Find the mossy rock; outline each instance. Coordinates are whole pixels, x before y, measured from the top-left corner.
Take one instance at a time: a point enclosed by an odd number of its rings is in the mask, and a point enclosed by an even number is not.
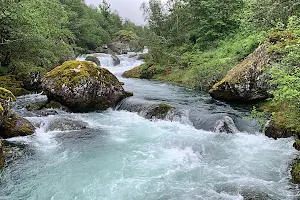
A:
[[[127,78],[140,78],[141,76],[141,67],[139,66],[140,67],[136,67],[130,70],[123,73],[122,77]]]
[[[270,113],[271,117],[270,121],[265,128],[265,135],[274,139],[283,138],[293,137],[298,138],[300,137],[300,126],[299,115],[297,109],[294,109],[290,108],[291,103],[287,102],[282,103],[278,103],[271,101],[267,101],[259,104],[258,110],[266,111]]]
[[[97,57],[93,56],[87,56],[85,60],[85,61],[89,61],[94,63],[98,66],[101,66],[101,62],[100,61]]]
[[[5,139],[8,138],[20,136],[25,136],[33,134],[35,130],[35,127],[26,119],[19,116],[15,114],[10,112],[9,114],[3,117],[2,123],[0,127],[0,137],[5,138]]]
[[[293,146],[296,150],[300,151],[300,140],[298,139],[296,139],[293,145]]]
[[[292,182],[296,184],[300,184],[300,161],[298,158],[294,164],[293,164],[291,172],[292,178]]]
[[[153,65],[152,63],[145,63],[128,71],[124,72],[122,76],[125,78],[136,78],[147,79],[151,79],[156,78],[156,75],[164,75],[165,73],[165,68],[162,67],[157,65]]]
[[[31,92],[23,88],[23,83],[22,81],[18,81],[12,76],[0,76],[0,87],[6,88],[7,90],[11,91],[14,95],[15,96],[20,96],[30,94]]]
[[[275,57],[272,53],[268,51],[267,45],[262,45],[259,47],[242,62],[234,68],[228,72],[226,76],[220,81],[213,86],[209,92],[212,97],[219,100],[232,101],[251,101],[264,100],[270,97],[269,91],[270,89],[268,82],[270,78],[269,78],[266,67],[273,65],[276,61]]]
[[[0,98],[3,100],[8,101],[12,101],[16,100],[16,99],[12,92],[4,88],[0,87]],[[1,107],[0,109],[3,108],[1,103]]]
[[[76,112],[86,112],[98,110],[103,110],[116,105],[120,101],[127,96],[127,95],[118,79],[111,73],[107,69],[95,66],[93,63],[84,61],[69,61],[56,68],[46,74],[42,84],[43,88],[49,99],[58,102]]]
[[[160,105],[156,105],[150,109],[147,113],[145,117],[148,119],[154,119],[152,118],[159,119],[165,119],[165,118],[170,110],[174,109],[175,108],[167,104],[158,104]]]
[[[41,67],[27,67],[29,68],[24,68],[20,69],[20,72],[16,75],[16,79],[19,81],[22,81],[23,84],[22,87],[29,91],[40,92],[42,91],[42,87],[41,86],[44,75],[47,71],[47,70]]]

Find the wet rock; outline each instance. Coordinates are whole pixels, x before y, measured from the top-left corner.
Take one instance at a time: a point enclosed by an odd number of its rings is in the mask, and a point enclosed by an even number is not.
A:
[[[56,110],[42,109],[43,110],[38,110],[34,111],[35,114],[41,117],[43,116],[58,115],[59,114]]]
[[[235,124],[233,119],[232,118],[228,116],[224,116],[223,119],[217,121],[215,127],[214,132],[219,133],[235,133],[239,132]]]
[[[291,130],[285,127],[284,127],[272,120],[271,121],[267,123],[265,130],[265,135],[268,137],[275,139],[282,138],[286,138],[299,135],[298,134],[298,133]]]
[[[296,139],[296,140],[293,145],[293,146],[296,150],[300,151],[300,140],[298,139]]]
[[[2,121],[2,123],[0,127],[0,137],[5,138],[5,139],[8,138],[20,136],[25,136],[33,134],[35,131],[35,127],[26,119],[17,115],[17,114],[10,112],[6,115],[5,115]]]
[[[101,66],[101,62],[100,61],[97,57],[93,56],[87,56],[85,59],[85,61],[90,61],[94,63],[98,66]]]
[[[34,68],[27,69],[23,69],[17,76],[17,80],[22,81],[23,85],[23,87],[27,90],[36,92],[40,92],[42,91],[42,87],[41,86],[44,75],[46,73],[46,69],[39,67],[32,67]]]
[[[0,139],[0,168],[3,168],[4,166],[4,158],[3,149],[2,142]]]
[[[174,109],[175,108],[167,104],[160,104],[158,105],[154,105],[156,106],[152,107],[148,110],[146,112],[145,118],[150,119],[156,118],[157,119],[165,119],[167,115],[170,110]]]
[[[89,62],[73,61],[68,61],[61,66],[57,67],[46,74],[42,84],[45,92],[49,99],[60,103],[75,112],[86,112],[98,110],[104,110],[110,107],[114,107],[121,100],[131,95],[124,90],[121,84],[116,77],[105,68],[98,67]]]
[[[227,73],[224,79],[223,79],[212,87],[212,88],[209,92],[212,97],[219,100],[232,101],[240,101],[238,100],[247,101],[251,101],[262,100],[266,99],[270,97],[269,91],[270,87],[268,83],[269,77],[263,68],[270,65],[274,64],[275,60],[275,56],[269,52],[266,45],[262,45],[246,58],[243,62]]]
[[[65,118],[61,118],[50,122],[49,126],[47,127],[47,131],[62,131],[79,130],[87,129],[88,125],[87,123],[82,121],[69,119]]]
[[[68,111],[68,108],[57,102],[53,101],[41,101],[43,102],[38,102],[27,105],[26,108],[29,111],[41,111],[43,109],[59,109],[63,110]]]
[[[112,56],[114,66],[116,66],[120,64],[121,63],[120,59],[116,56],[115,55],[111,55],[111,58]]]
[[[294,164],[293,164],[291,172],[292,178],[292,182],[296,184],[300,184],[300,161],[298,158]]]

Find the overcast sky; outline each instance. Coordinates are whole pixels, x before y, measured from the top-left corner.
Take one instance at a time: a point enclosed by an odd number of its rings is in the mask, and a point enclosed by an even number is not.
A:
[[[143,15],[141,10],[140,9],[141,4],[145,1],[148,1],[146,0],[106,0],[110,5],[111,3],[111,8],[114,12],[114,10],[118,11],[118,12],[123,19],[127,18],[138,25],[140,25],[145,24]],[[96,6],[97,6],[103,1],[101,0],[85,0],[86,4],[90,5],[92,4]]]

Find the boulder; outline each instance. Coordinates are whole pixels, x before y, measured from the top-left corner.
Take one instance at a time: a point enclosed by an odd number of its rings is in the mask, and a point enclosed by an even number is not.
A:
[[[98,66],[101,66],[101,62],[100,61],[97,57],[93,56],[87,56],[85,59],[85,61],[90,61],[94,63]]]
[[[165,119],[167,115],[170,110],[174,109],[175,108],[167,104],[158,104],[160,105],[156,105],[149,108],[146,112],[145,118],[150,119]]]
[[[44,75],[47,72],[46,69],[45,69],[41,67],[32,67],[30,68],[25,68],[23,69],[21,68],[19,73],[18,73],[16,77],[18,81],[22,81],[23,84],[22,87],[29,91],[40,92],[42,91],[42,87],[41,86]]]
[[[126,42],[122,42],[118,41],[119,42],[115,42],[108,45],[108,48],[115,53],[120,54],[126,54],[126,53],[131,51],[130,45]]]
[[[0,169],[4,167],[4,160],[3,149],[2,142],[0,139]]]
[[[0,127],[0,137],[5,138],[5,139],[8,138],[20,136],[25,136],[33,134],[35,131],[35,127],[26,119],[21,117],[14,113],[10,112],[9,112],[3,117],[1,126]]]
[[[75,112],[86,112],[98,110],[103,110],[115,106],[118,102],[127,97],[132,95],[125,91],[117,78],[111,73],[107,69],[95,66],[93,63],[84,61],[68,61],[52,70],[46,74],[42,84],[44,92],[45,92],[49,99],[60,103]]]
[[[53,101],[40,101],[42,102],[38,102],[30,104],[27,105],[26,108],[28,111],[39,111],[43,109],[61,109],[67,111],[68,111],[67,107],[60,104],[60,103]]]
[[[228,116],[224,116],[223,118],[217,121],[214,129],[214,132],[219,133],[237,133],[239,132],[235,124],[233,119],[232,118]]]
[[[282,138],[286,138],[294,136],[298,136],[300,134],[286,127],[285,126],[278,123],[273,120],[269,121],[271,122],[268,122],[265,128],[265,135],[268,137],[275,139]]]
[[[27,90],[36,92],[40,92],[42,91],[42,87],[41,86],[44,75],[44,74],[45,73],[36,71],[37,72],[30,72],[24,77],[22,81],[23,81],[24,87]]]
[[[293,146],[296,150],[300,151],[300,140],[298,139],[296,139],[296,140],[293,145]]]
[[[209,92],[212,97],[219,100],[232,101],[240,101],[238,100],[247,101],[251,101],[262,100],[266,99],[270,97],[269,91],[270,87],[268,83],[269,77],[265,70],[262,69],[275,63],[275,55],[268,51],[267,45],[263,45],[259,47],[251,54],[240,64],[230,71],[227,74],[221,81],[215,84]]]
[[[111,58],[112,56],[114,66],[116,66],[120,64],[121,63],[120,59],[116,56],[115,55],[111,55]]]
[[[49,126],[47,127],[47,131],[63,131],[80,130],[87,129],[88,125],[87,123],[82,121],[70,119],[64,118],[61,118],[54,120],[50,122]]]

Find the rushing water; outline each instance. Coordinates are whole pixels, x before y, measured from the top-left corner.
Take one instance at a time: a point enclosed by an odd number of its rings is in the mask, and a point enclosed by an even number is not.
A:
[[[125,84],[126,89],[134,92],[134,96],[122,102],[117,109],[98,113],[75,114],[57,110],[53,112],[57,115],[41,116],[36,113],[26,111],[24,106],[30,103],[45,100],[46,96],[38,95],[30,95],[19,98],[15,107],[16,111],[26,117],[38,127],[34,135],[26,137],[14,138],[7,141],[20,151],[13,152],[0,176],[0,199],[15,200],[24,199],[37,200],[99,200],[170,200],[225,199],[300,199],[299,191],[296,186],[290,183],[290,163],[296,156],[296,152],[293,148],[291,139],[272,140],[257,132],[256,122],[243,119],[248,112],[240,108],[214,101],[209,96],[191,90],[161,82],[120,78],[121,73],[143,62],[126,56],[120,56],[121,64],[114,67],[110,55],[99,54],[102,64],[119,77]],[[164,120],[148,120],[143,117],[145,111],[158,103],[167,103],[177,108]],[[218,132],[218,126],[226,117],[230,119],[234,134],[211,132],[214,130]],[[82,130],[73,130],[82,126],[87,126]],[[66,125],[71,122],[72,126]]]

